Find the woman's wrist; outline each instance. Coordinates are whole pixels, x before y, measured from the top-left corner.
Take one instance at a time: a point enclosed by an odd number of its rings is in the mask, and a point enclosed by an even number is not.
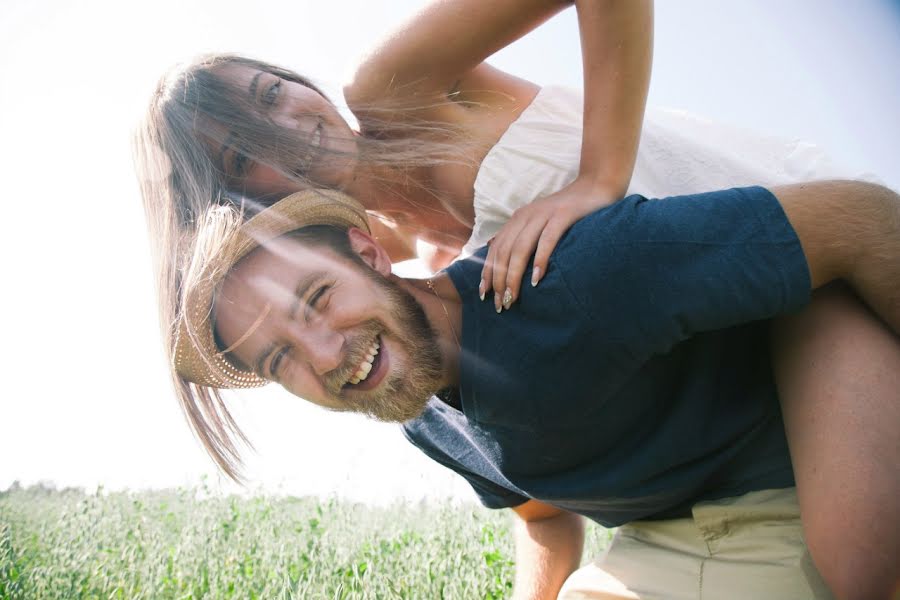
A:
[[[572,187],[577,189],[591,204],[597,208],[614,203],[624,197],[627,190],[628,182],[622,182],[621,179],[612,179],[607,176],[601,176],[594,174],[590,174],[580,173],[572,183]]]

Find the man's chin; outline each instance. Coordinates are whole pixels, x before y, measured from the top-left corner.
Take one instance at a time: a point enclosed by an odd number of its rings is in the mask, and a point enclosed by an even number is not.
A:
[[[400,403],[380,403],[367,407],[361,412],[374,419],[382,422],[395,423],[404,423],[410,420],[420,417],[423,413],[428,401],[428,396],[423,401],[407,401]]]
[[[418,417],[423,413],[431,396],[427,390],[434,386],[411,384],[401,378],[391,378],[391,381],[383,382],[379,390],[372,394],[356,394],[351,398],[346,398],[344,402],[345,410],[361,413],[378,421],[396,423],[402,423]]]

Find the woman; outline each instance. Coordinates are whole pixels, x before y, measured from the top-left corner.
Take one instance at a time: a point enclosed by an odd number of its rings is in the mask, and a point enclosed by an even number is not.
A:
[[[326,98],[303,77],[271,65],[234,57],[211,57],[170,75],[159,88],[138,143],[145,206],[157,245],[162,314],[167,336],[178,317],[178,274],[188,266],[193,226],[211,205],[234,202],[248,212],[281,196],[302,187],[334,187],[356,197],[385,222],[381,235],[389,239],[394,260],[409,258],[416,238],[432,243],[440,252],[433,266],[459,253],[469,239],[475,248],[493,238],[481,292],[492,295],[498,311],[514,303],[524,274],[537,285],[558,238],[577,218],[632,191],[655,197],[748,184],[770,184],[835,174],[809,157],[795,162],[790,148],[773,141],[744,139],[676,113],[649,114],[641,132],[650,71],[652,10],[648,2],[611,4],[577,2],[585,67],[584,100],[557,89],[544,89],[481,62],[567,5],[545,0],[483,2],[458,0],[430,5],[368,56],[344,92],[361,126],[355,133]],[[890,432],[883,432],[890,403],[900,362],[897,340],[855,300],[834,289],[815,300],[807,311],[776,325],[776,367],[809,545],[820,571],[840,597],[884,586],[900,543],[890,535],[900,527],[890,499],[899,491]],[[847,389],[847,372],[869,389],[870,404],[860,407],[858,391]],[[863,348],[865,352],[838,352],[841,347]],[[848,431],[846,414],[854,415],[853,428]],[[536,251],[532,273],[524,271]]]

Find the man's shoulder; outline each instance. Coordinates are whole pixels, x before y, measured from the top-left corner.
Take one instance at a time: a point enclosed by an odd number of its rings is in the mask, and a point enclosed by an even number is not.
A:
[[[465,418],[460,412],[442,402],[439,398],[432,396],[427,403],[422,413],[417,417],[405,422],[400,426],[404,435],[412,444],[428,453],[436,451],[456,432],[464,425]]]
[[[470,255],[455,261],[445,268],[444,271],[449,276],[461,298],[464,299],[477,296],[477,288],[480,281],[480,276],[488,249],[488,245],[480,248]]]
[[[632,275],[640,273],[642,264],[648,261],[666,266],[670,254],[668,248],[682,251],[686,248],[722,247],[790,239],[795,237],[776,197],[766,188],[754,186],[662,198],[650,198],[635,194],[589,214],[574,224],[560,240],[551,258],[556,267],[577,277],[593,279],[599,274],[606,275],[623,270]],[[742,240],[735,240],[735,232],[740,232]]]

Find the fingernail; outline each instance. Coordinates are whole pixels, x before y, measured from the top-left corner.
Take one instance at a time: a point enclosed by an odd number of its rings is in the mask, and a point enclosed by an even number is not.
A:
[[[503,295],[502,303],[504,308],[508,310],[512,302],[513,298],[512,293],[510,288],[506,288],[506,289]]]
[[[481,301],[484,301],[485,297],[485,290],[486,284],[483,278],[480,282],[478,290],[479,292],[479,296]]]
[[[495,292],[494,295],[494,301],[496,312],[499,314],[502,310],[502,305],[500,295],[499,293]]]
[[[534,288],[538,283],[540,279],[541,271],[540,267],[535,266],[532,271],[531,284]]]

